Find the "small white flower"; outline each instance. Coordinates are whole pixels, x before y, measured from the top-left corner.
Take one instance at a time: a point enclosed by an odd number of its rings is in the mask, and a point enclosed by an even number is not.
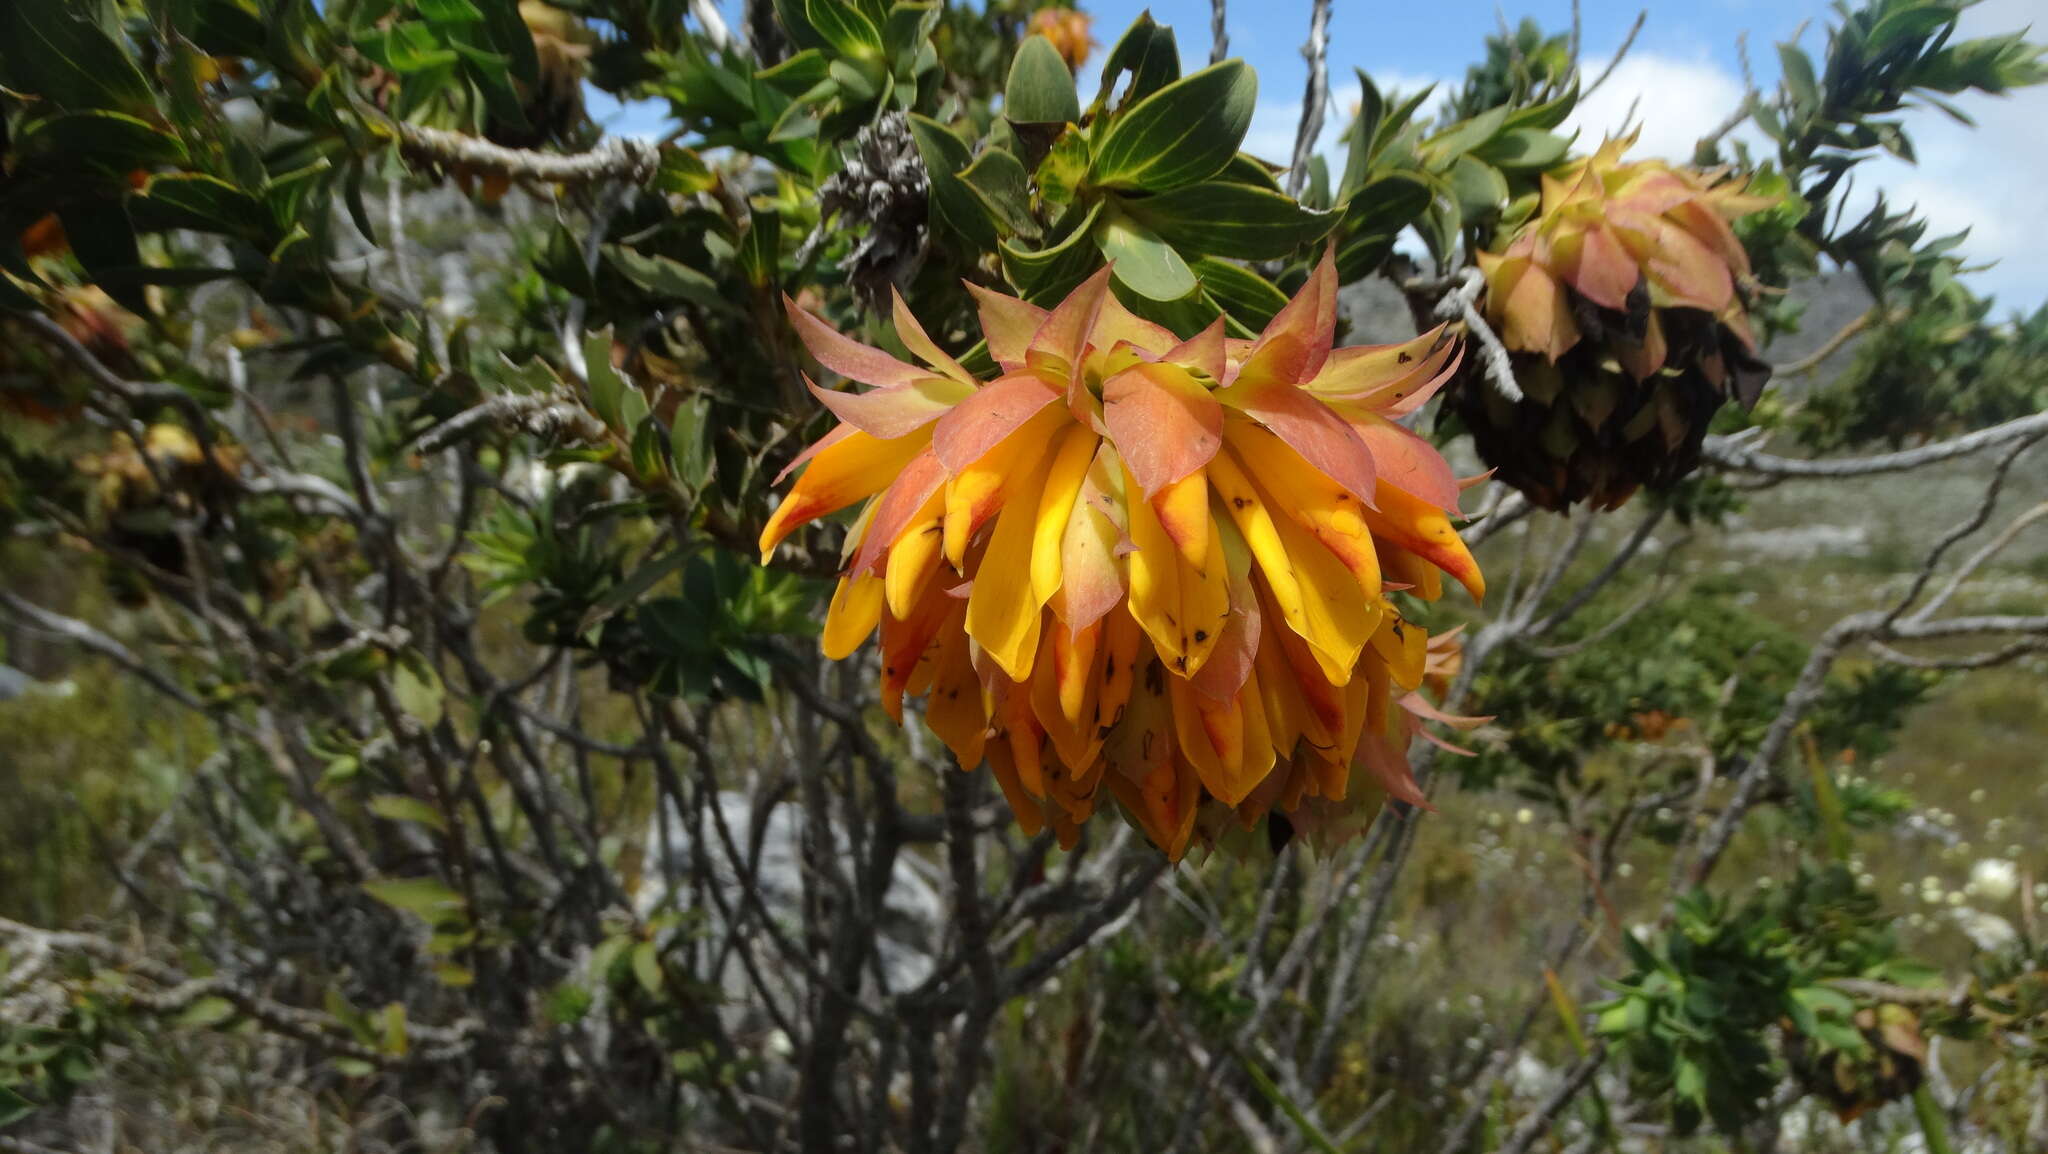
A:
[[[1957,926],[1979,950],[1997,950],[2009,944],[2017,938],[2017,932],[2010,922],[1996,915],[1973,909],[1959,908],[1950,914]]]
[[[1524,807],[1517,810],[1515,816],[1516,821],[1520,824],[1525,825],[1531,824],[1534,820],[1535,814],[1530,808]]]
[[[794,1049],[791,1039],[785,1032],[779,1029],[769,1031],[764,1043],[764,1049],[769,1053],[779,1058],[785,1058],[791,1055]]]
[[[1993,904],[2001,903],[2010,899],[2017,890],[2017,872],[2013,861],[1999,859],[1981,859],[1972,868],[1968,887],[1969,892]]]

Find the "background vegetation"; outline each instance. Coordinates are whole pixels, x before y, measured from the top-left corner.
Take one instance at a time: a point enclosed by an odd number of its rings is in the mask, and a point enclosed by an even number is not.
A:
[[[1432,686],[1448,710],[1491,716],[1456,757],[1419,741],[1412,758],[1436,811],[1391,810],[1341,846],[1259,835],[1169,865],[1136,829],[1101,819],[1070,850],[1020,833],[987,773],[959,773],[916,718],[899,730],[878,708],[872,654],[829,665],[814,642],[842,526],[761,567],[751,550],[783,466],[824,427],[781,295],[886,345],[892,288],[951,353],[986,369],[963,279],[1049,302],[1112,259],[1120,301],[1186,335],[1220,316],[1234,337],[1255,334],[1325,250],[1336,253],[1353,344],[1451,321],[1469,345],[1452,397],[1504,396],[1516,384],[1474,265],[1534,213],[1542,176],[1597,146],[1555,131],[1607,64],[1577,59],[1582,29],[1503,28],[1447,102],[1363,85],[1359,109],[1331,109],[1326,2],[1308,10],[1310,79],[1294,156],[1240,154],[1256,77],[1224,58],[1224,29],[1093,28],[1073,10],[861,0],[775,0],[728,10],[681,0],[17,0],[0,13],[0,660],[0,963],[0,1150],[898,1149],[2027,1151],[2048,1148],[2048,895],[2044,891],[2048,479],[2033,448],[2048,432],[2048,312],[2009,317],[1965,288],[1952,247],[1903,206],[1842,207],[1858,163],[1911,152],[1900,109],[1955,105],[2048,77],[2023,35],[1964,41],[1942,0],[1880,0],[1839,11],[1819,59],[1785,47],[1780,87],[1750,94],[1695,154],[1776,201],[1739,224],[1773,385],[1752,409],[1713,402],[1684,432],[1701,468],[1605,511],[1547,512],[1496,481],[1468,491],[1464,526],[1493,592],[1408,606],[1463,645]],[[584,111],[588,91],[668,101],[673,129],[657,141],[605,137]],[[1421,421],[1467,474],[1486,468],[1445,403]],[[1325,115],[1347,119],[1338,154],[1313,153]]]

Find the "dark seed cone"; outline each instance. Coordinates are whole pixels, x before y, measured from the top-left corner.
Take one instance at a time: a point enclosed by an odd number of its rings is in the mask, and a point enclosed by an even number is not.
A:
[[[1606,140],[1595,154],[1544,174],[1537,210],[1502,233],[1500,250],[1474,253],[1486,285],[1485,316],[1507,350],[1523,398],[1509,401],[1481,373],[1468,369],[1448,405],[1465,421],[1485,462],[1538,506],[1558,510],[1583,501],[1603,510],[1620,506],[1641,487],[1666,488],[1695,470],[1712,416],[1729,400],[1753,406],[1770,372],[1757,356],[1747,313],[1758,291],[1745,250],[1729,222],[1776,203],[1748,191],[1747,183],[1654,160],[1626,163],[1620,157],[1633,138]]]
[[[1480,457],[1503,480],[1540,507],[1557,511],[1582,502],[1603,511],[1620,507],[1641,487],[1665,490],[1698,468],[1702,445],[1714,415],[1731,399],[1747,408],[1753,405],[1769,376],[1769,366],[1754,355],[1741,338],[1700,309],[1659,309],[1659,325],[1667,350],[1663,366],[1639,379],[1629,366],[1644,367],[1649,312],[1646,294],[1639,284],[1628,312],[1601,309],[1571,292],[1572,309],[1584,337],[1553,364],[1540,353],[1513,353],[1510,360],[1524,399],[1511,402],[1490,384],[1476,360],[1466,362],[1443,413],[1453,413],[1471,434]]]

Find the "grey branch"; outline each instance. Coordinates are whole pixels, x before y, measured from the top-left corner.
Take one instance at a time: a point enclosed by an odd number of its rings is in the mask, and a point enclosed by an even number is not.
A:
[[[1503,398],[1518,404],[1524,397],[1514,376],[1509,352],[1485,320],[1476,305],[1476,299],[1485,286],[1483,275],[1475,268],[1466,268],[1459,273],[1461,283],[1446,292],[1435,307],[1435,315],[1444,320],[1462,319],[1480,348],[1479,352],[1487,377]]]
[[[1324,122],[1324,107],[1328,99],[1327,76],[1328,29],[1331,7],[1330,0],[1316,0],[1312,12],[1309,39],[1302,48],[1309,70],[1301,117],[1287,179],[1287,191],[1290,196],[1299,196],[1307,177],[1308,166]]]
[[[551,183],[577,184],[610,181],[643,184],[652,179],[659,166],[659,149],[651,143],[627,137],[609,136],[596,147],[581,154],[560,154],[508,148],[480,138],[445,130],[400,123],[397,130],[403,151],[409,158],[441,165],[458,165],[515,178]]]
[[[2048,434],[2048,410],[1984,429],[1903,451],[1858,458],[1808,460],[1774,456],[1756,451],[1734,437],[1709,437],[1702,451],[1705,459],[1721,468],[1779,478],[1832,478],[1865,476],[1912,470],[1947,461],[2018,439]]]
[[[1582,93],[1581,98],[1590,95],[1607,81],[1631,49],[1634,42],[1644,25],[1647,17],[1647,9],[1640,12],[1614,55],[1602,71]]]
[[[1226,0],[1211,0],[1212,50],[1210,58],[1210,64],[1219,63],[1228,56],[1229,42],[1227,29]]]

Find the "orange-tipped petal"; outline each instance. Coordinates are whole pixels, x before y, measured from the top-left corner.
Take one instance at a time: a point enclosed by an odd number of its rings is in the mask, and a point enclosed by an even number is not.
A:
[[[1353,415],[1352,425],[1372,455],[1378,478],[1439,508],[1453,512],[1457,511],[1460,491],[1454,471],[1439,451],[1427,440],[1391,421],[1370,413]]]
[[[1165,532],[1190,567],[1203,572],[1210,563],[1211,518],[1209,508],[1209,488],[1204,473],[1198,470],[1165,486],[1151,502],[1153,510]]]
[[[972,376],[949,354],[944,351],[929,335],[910,310],[900,293],[892,286],[892,314],[898,337],[909,351],[946,377],[973,388],[977,384]]]
[[[1224,411],[1209,391],[1180,366],[1162,363],[1142,363],[1107,380],[1103,385],[1104,421],[1139,490],[1149,499],[1166,486],[1202,468],[1215,453],[1221,437]]]
[[[931,442],[939,460],[949,473],[957,475],[1008,437],[1059,397],[1036,377],[1022,374],[1000,378],[956,405],[936,422]]]
[[[764,563],[776,546],[800,525],[866,499],[888,486],[912,459],[925,449],[926,439],[919,435],[885,441],[857,431],[835,440],[815,456],[764,526],[759,542]]]
[[[800,338],[820,364],[846,378],[877,387],[892,387],[909,385],[931,374],[879,350],[845,337],[821,319],[806,311],[785,295],[785,309]]]
[[[1046,310],[1017,298],[968,282],[963,282],[977,303],[981,327],[991,356],[1006,372],[1016,372],[1024,367],[1032,338],[1043,325],[1048,315]]]
[[[934,519],[943,507],[941,489],[944,477],[934,454],[927,448],[904,466],[876,504],[869,526],[860,543],[852,564],[853,572],[865,572],[879,564],[898,542],[908,527],[927,518]]]
[[[1367,512],[1365,519],[1372,532],[1427,560],[1460,582],[1476,600],[1483,600],[1485,587],[1483,575],[1444,511],[1393,486],[1382,484],[1379,494],[1379,510]]]

